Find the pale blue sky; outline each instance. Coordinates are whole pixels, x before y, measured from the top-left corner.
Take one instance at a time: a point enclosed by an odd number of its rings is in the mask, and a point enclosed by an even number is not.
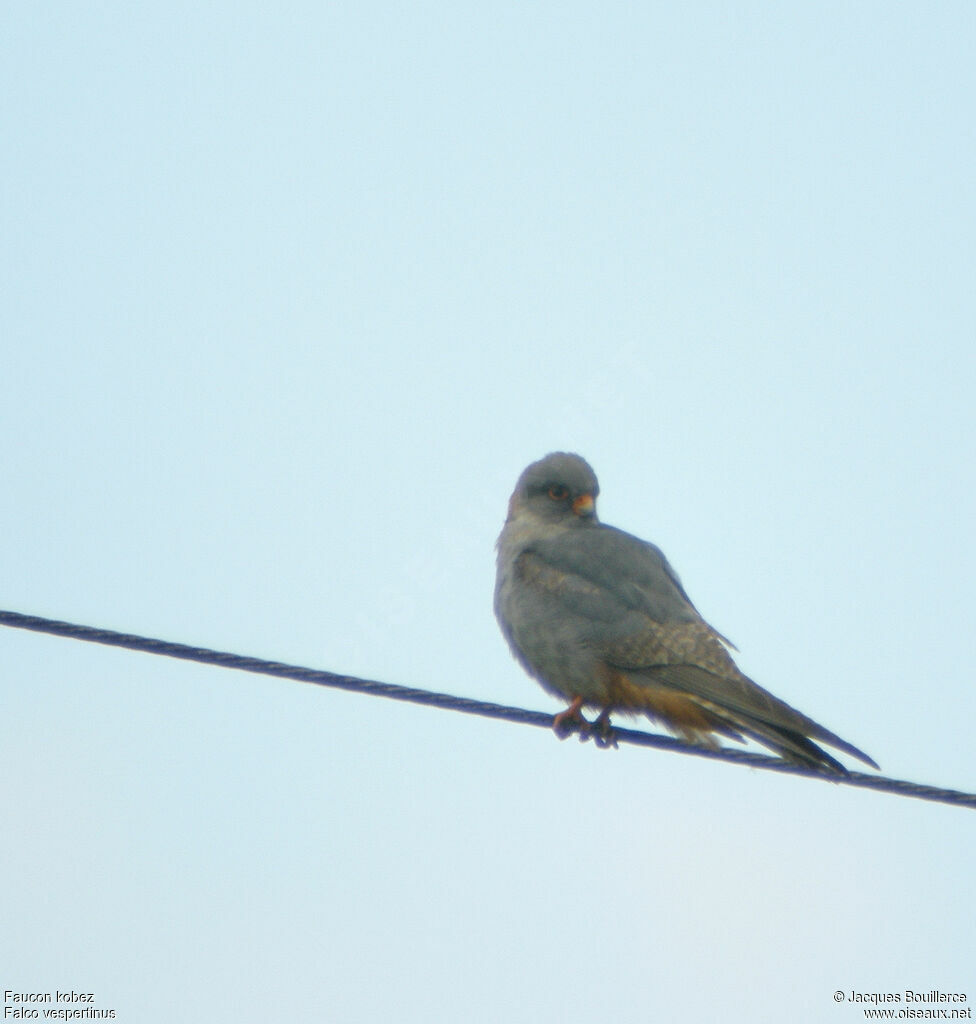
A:
[[[517,473],[549,449],[579,450],[601,476],[601,518],[662,545],[703,614],[740,646],[740,665],[762,684],[876,757],[887,775],[974,791],[976,318],[976,14],[971,4],[432,4],[7,5],[0,27],[2,102],[1,607],[551,711],[558,708],[513,662],[491,616],[495,541]],[[540,1022],[679,1020],[851,1024],[864,1016],[833,991],[976,991],[974,952],[976,814],[648,750],[600,751],[535,730],[2,629],[0,681],[3,709],[0,989],[90,991],[124,1023],[258,1020]]]

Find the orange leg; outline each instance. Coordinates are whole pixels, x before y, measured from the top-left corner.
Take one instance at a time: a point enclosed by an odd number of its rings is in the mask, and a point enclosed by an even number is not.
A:
[[[555,733],[561,739],[565,739],[572,731],[580,731],[581,738],[586,738],[590,730],[590,723],[583,715],[581,711],[584,702],[582,697],[575,697],[568,708],[554,716],[552,725]]]

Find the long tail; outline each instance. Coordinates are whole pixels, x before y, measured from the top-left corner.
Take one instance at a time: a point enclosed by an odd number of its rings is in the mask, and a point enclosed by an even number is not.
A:
[[[791,762],[844,775],[850,774],[843,765],[814,742],[819,741],[858,759],[877,770],[878,764],[865,753],[774,696],[740,673],[720,676],[696,666],[671,665],[627,673],[618,672],[614,696],[622,698],[614,702],[623,709],[641,711],[681,735],[702,741],[712,732],[741,741],[746,735]]]

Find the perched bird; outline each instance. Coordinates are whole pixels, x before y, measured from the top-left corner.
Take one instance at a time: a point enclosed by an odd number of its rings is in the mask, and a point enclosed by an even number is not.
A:
[[[597,520],[595,502],[600,490],[592,467],[577,454],[555,452],[528,466],[517,482],[498,543],[495,612],[502,631],[519,663],[550,693],[570,701],[568,708],[554,717],[554,729],[563,736],[574,728],[607,741],[610,737],[610,714],[616,712],[645,715],[688,741],[716,747],[716,735],[737,740],[752,738],[790,762],[846,775],[846,768],[813,741],[822,742],[878,768],[870,757],[766,691],[739,671],[728,651],[729,642],[704,621],[688,597],[675,571],[657,547]],[[600,710],[593,725],[582,715],[583,708]]]

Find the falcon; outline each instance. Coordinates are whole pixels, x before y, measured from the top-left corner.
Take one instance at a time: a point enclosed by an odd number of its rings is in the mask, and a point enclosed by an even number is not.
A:
[[[558,736],[578,730],[583,738],[591,734],[603,745],[612,742],[610,714],[644,715],[689,742],[717,748],[717,738],[757,741],[789,762],[833,774],[848,775],[846,768],[817,744],[823,743],[878,769],[872,758],[759,686],[739,671],[728,650],[733,646],[701,617],[663,553],[654,545],[599,521],[595,503],[600,490],[594,470],[577,454],[554,452],[528,466],[518,479],[498,543],[495,614],[516,659],[548,692],[570,702],[552,721]],[[594,723],[583,717],[584,708],[599,712]]]

